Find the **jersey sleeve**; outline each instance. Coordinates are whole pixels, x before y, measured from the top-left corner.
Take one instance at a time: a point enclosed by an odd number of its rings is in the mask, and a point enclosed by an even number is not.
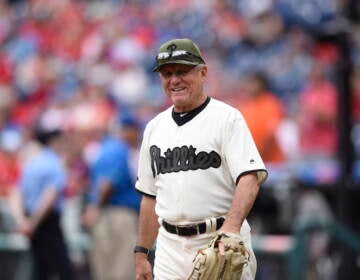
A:
[[[138,174],[136,182],[135,187],[140,193],[151,196],[156,196],[156,191],[155,182],[151,167],[151,161],[149,145],[150,129],[149,124],[145,129],[141,146],[139,156],[138,170]]]
[[[225,126],[224,155],[230,171],[231,175],[236,183],[241,176],[250,172],[257,172],[258,182],[261,183],[265,181],[267,177],[267,171],[262,159],[258,151],[245,120],[239,112],[235,117],[231,119],[227,126]]]

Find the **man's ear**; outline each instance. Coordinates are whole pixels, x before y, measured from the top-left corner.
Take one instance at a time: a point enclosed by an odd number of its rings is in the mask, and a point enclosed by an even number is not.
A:
[[[200,72],[203,80],[204,81],[206,80],[208,73],[208,69],[206,65],[203,65]]]

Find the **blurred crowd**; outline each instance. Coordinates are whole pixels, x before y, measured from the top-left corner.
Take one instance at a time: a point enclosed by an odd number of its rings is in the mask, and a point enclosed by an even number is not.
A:
[[[132,114],[143,124],[156,113],[168,105],[167,101],[161,91],[157,77],[150,71],[154,64],[153,53],[161,42],[173,37],[192,37],[204,50],[204,55],[210,67],[209,94],[245,110],[244,114],[253,127],[256,141],[267,162],[278,163],[295,160],[300,163],[304,158],[321,158],[330,159],[326,164],[314,162],[312,168],[302,170],[301,165],[296,170],[303,177],[312,176],[310,171],[324,165],[323,180],[336,175],[331,159],[336,159],[337,143],[337,108],[336,65],[341,53],[336,45],[319,39],[320,34],[330,29],[351,28],[352,56],[357,68],[360,63],[358,25],[351,26],[340,17],[342,10],[342,1],[302,1],[268,0],[260,2],[247,0],[237,1],[95,1],[32,1],[0,1],[1,20],[0,25],[0,85],[1,97],[0,106],[1,146],[3,150],[19,153],[31,138],[31,130],[39,122],[48,127],[60,127],[74,135],[72,149],[87,147],[86,143],[79,144],[81,138],[95,129],[107,126],[116,114]],[[354,118],[359,118],[358,84],[359,74],[357,69],[353,74],[354,98]],[[262,74],[264,84],[256,88],[252,75]],[[267,151],[276,149],[276,155],[268,155]],[[80,151],[72,151],[68,153],[73,155]],[[252,107],[251,102],[258,105]]]
[[[352,137],[357,157],[360,158],[360,25],[348,20],[348,0],[264,0],[260,1],[244,0],[147,0],[108,0],[96,1],[44,0],[12,1],[0,0],[0,196],[5,197],[18,183],[26,162],[38,151],[36,132],[40,127],[43,131],[60,130],[64,138],[60,154],[66,170],[66,185],[64,191],[67,198],[86,198],[91,184],[91,170],[102,135],[114,133],[114,127],[124,130],[131,123],[141,131],[148,120],[169,105],[161,89],[157,76],[151,70],[155,62],[154,54],[161,43],[172,38],[189,37],[200,45],[209,70],[208,94],[240,109],[247,121],[259,150],[270,169],[270,184],[285,176],[297,177],[305,182],[326,183],[335,181],[338,174],[338,97],[339,93],[337,73],[342,54],[336,42],[323,40],[324,35],[346,31],[351,45],[350,54],[353,65],[351,75]],[[141,133],[132,136],[131,174],[136,174],[136,149],[141,137]],[[69,227],[79,227],[73,221]]]

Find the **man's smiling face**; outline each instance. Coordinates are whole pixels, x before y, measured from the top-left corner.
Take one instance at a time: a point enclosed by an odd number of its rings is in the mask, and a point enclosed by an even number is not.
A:
[[[207,76],[207,69],[206,65],[201,65],[195,66],[173,63],[175,64],[168,64],[161,67],[160,71],[160,77],[164,91],[174,105],[175,112],[187,112],[201,105],[205,101],[206,97],[203,91],[203,85]]]

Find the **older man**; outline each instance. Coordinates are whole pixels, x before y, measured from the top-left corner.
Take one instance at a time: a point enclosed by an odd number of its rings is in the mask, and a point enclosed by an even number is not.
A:
[[[136,261],[136,279],[153,279],[151,265],[147,258],[148,250],[156,239],[156,248],[154,270],[155,279],[186,279],[191,270],[193,260],[198,250],[206,245],[219,231],[240,234],[250,255],[250,263],[245,268],[241,279],[255,279],[256,261],[251,245],[250,228],[246,218],[256,198],[260,184],[267,177],[267,172],[243,117],[239,111],[222,102],[208,96],[204,91],[204,85],[207,77],[208,69],[197,45],[189,39],[174,39],[160,46],[156,59],[157,64],[154,71],[158,72],[165,93],[174,105],[162,112],[147,124],[140,152],[138,178],[136,188],[143,194],[140,213],[138,239],[135,249]]]

